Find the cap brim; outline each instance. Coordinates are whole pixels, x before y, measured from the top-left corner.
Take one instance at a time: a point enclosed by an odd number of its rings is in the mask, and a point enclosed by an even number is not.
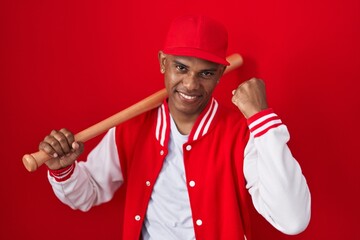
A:
[[[175,48],[169,48],[163,49],[164,54],[168,54],[182,56],[187,56],[199,58],[205,60],[216,63],[221,64],[227,66],[231,65],[230,64],[226,59],[203,51],[195,48],[185,48],[177,47]]]

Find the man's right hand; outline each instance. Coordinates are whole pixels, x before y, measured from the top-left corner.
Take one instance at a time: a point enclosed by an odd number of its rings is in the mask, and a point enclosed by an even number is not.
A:
[[[50,155],[53,158],[45,162],[49,169],[54,170],[60,169],[69,166],[74,163],[76,159],[80,156],[84,149],[84,144],[81,142],[76,142],[73,133],[64,128],[58,131],[54,130],[48,135],[44,139],[39,145],[39,149]]]

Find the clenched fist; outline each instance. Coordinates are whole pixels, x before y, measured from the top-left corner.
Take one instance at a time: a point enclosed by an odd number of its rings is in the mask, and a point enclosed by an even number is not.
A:
[[[83,151],[84,147],[83,143],[79,142],[75,142],[74,135],[67,129],[64,128],[58,131],[54,130],[48,135],[44,139],[39,145],[39,149],[45,152],[53,158],[46,162],[45,162],[49,169],[55,170],[66,167],[74,163],[78,157]]]
[[[266,97],[265,83],[261,79],[253,78],[247,81],[246,81],[239,85],[237,89],[232,92],[233,94],[232,101],[240,110],[247,119],[259,112],[268,108]]]

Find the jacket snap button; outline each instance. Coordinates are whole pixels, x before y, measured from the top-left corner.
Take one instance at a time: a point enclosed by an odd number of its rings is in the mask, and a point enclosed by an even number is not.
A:
[[[198,226],[201,226],[202,224],[202,220],[200,219],[199,218],[196,222],[197,227]]]
[[[192,147],[191,145],[187,145],[186,148],[187,151],[189,151],[193,148]]]
[[[195,181],[191,180],[189,183],[190,188],[191,187],[194,187],[195,185]]]
[[[136,221],[140,221],[141,217],[138,215],[136,215],[135,218]]]

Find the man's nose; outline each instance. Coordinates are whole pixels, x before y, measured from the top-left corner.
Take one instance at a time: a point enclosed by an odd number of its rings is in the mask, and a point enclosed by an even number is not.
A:
[[[196,74],[194,73],[189,72],[184,78],[183,81],[184,88],[185,86],[189,91],[198,89],[199,85],[199,79],[198,79]]]

